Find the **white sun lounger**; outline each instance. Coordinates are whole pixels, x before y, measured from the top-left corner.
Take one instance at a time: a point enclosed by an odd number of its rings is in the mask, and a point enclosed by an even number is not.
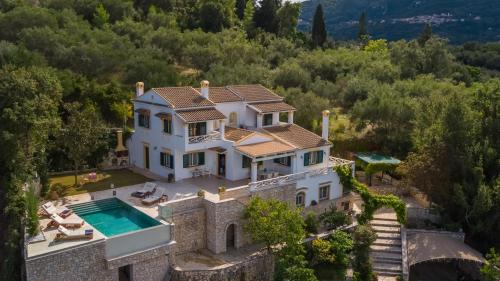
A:
[[[142,193],[151,192],[152,192],[153,189],[157,187],[157,184],[153,182],[147,182],[142,186],[144,187],[140,190],[136,192]]]
[[[76,228],[81,227],[84,223],[83,219],[77,218],[68,218],[64,219],[58,215],[56,214],[52,214],[50,218],[51,218],[51,223],[50,221],[47,227],[54,226],[61,226],[61,225],[65,227]]]
[[[153,195],[147,198],[141,200],[142,203],[148,205],[150,205],[160,201],[164,196],[164,193],[162,192],[158,195]]]
[[[63,218],[67,217],[73,213],[73,211],[65,207],[62,207],[62,208],[58,210],[53,204],[52,202],[47,202],[41,206],[43,211],[48,215],[57,214]]]
[[[61,225],[58,228],[59,233],[57,234],[55,239],[58,240],[80,239],[84,238],[88,239],[92,239],[93,237],[93,229],[84,229],[70,230]]]

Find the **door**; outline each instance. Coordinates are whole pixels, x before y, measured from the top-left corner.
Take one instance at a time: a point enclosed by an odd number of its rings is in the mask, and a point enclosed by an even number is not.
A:
[[[145,169],[149,169],[150,168],[149,153],[149,148],[148,146],[144,146],[144,167]]]
[[[224,154],[218,154],[218,175],[221,176],[225,176],[225,174],[226,168],[225,170],[226,164],[226,155]]]
[[[235,248],[235,226],[236,225],[232,224],[228,226],[226,233],[226,250],[228,250],[232,248]]]

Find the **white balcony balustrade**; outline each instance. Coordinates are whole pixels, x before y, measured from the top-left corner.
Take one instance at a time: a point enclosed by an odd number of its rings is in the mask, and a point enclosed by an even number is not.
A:
[[[221,133],[217,131],[212,131],[205,135],[196,136],[192,136],[188,138],[188,143],[191,144],[203,143],[212,141],[217,140],[221,140]]]

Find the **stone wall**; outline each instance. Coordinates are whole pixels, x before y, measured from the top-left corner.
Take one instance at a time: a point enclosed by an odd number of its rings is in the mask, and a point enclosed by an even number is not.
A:
[[[342,204],[344,202],[349,202],[349,209],[352,210],[353,204],[351,195],[347,195],[342,197],[330,200],[324,200],[317,203],[317,205],[312,206],[312,205],[305,208],[304,209],[303,213],[306,214],[310,212],[313,212],[319,215],[329,210],[329,209],[332,204],[336,206],[337,210],[342,211],[344,210]]]
[[[105,259],[105,241],[103,240],[96,243],[91,243],[61,251],[48,254],[33,258],[27,259],[25,264],[26,270],[26,279],[30,281],[72,280],[107,281],[118,281],[118,270],[113,270],[107,269]]]
[[[177,268],[172,268],[172,277],[171,281],[198,281],[202,280],[217,281],[237,280],[240,281],[269,281],[273,280],[274,270],[274,257],[265,253],[260,253],[247,257],[244,261],[221,268],[210,270],[184,270]]]

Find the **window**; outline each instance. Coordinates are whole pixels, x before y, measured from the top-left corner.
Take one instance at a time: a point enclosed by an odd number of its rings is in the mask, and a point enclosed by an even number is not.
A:
[[[305,192],[299,192],[298,194],[297,192],[296,199],[296,206],[301,207],[301,206],[305,206]]]
[[[165,167],[168,168],[173,169],[174,167],[174,160],[173,155],[167,152],[160,152],[160,165]]]
[[[304,154],[304,166],[307,166],[322,163],[323,161],[323,150],[319,150],[319,151],[308,152]]]
[[[268,126],[273,124],[273,114],[271,113],[269,114],[264,114],[263,117],[263,126]]]
[[[324,185],[319,187],[319,199],[320,201],[324,200],[328,200],[329,199],[330,189],[330,185]]]
[[[172,134],[172,120],[170,119],[163,119],[163,130],[165,133]]]
[[[291,156],[286,157],[278,158],[273,159],[273,162],[276,163],[286,166],[291,166]]]
[[[150,118],[149,113],[143,112],[142,112],[138,114],[138,124],[140,127],[149,128],[150,128]]]
[[[229,115],[229,126],[233,127],[237,127],[237,113],[235,112],[231,112]]]
[[[192,153],[184,154],[183,157],[183,167],[185,168],[203,165],[205,164],[205,153],[203,152],[200,152],[196,153]]]
[[[206,122],[199,122],[197,123],[189,123],[188,127],[188,131],[189,137],[196,136],[207,135]]]
[[[242,157],[242,168],[249,168],[251,165],[252,159],[244,155]]]

